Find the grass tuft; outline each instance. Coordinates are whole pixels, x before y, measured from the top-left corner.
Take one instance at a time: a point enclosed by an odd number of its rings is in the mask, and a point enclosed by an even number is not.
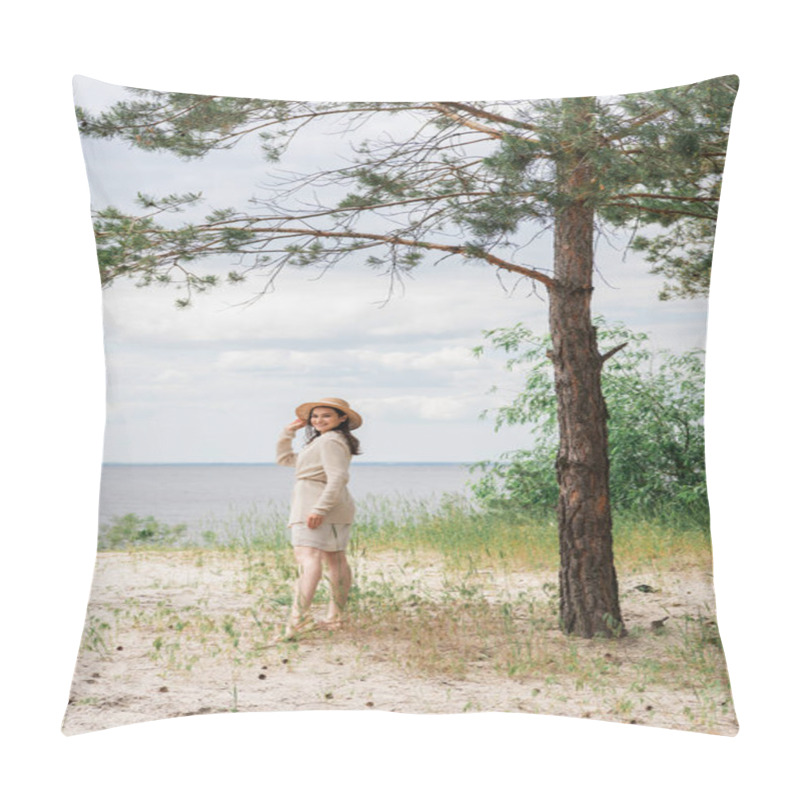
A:
[[[685,574],[710,574],[711,548],[707,530],[687,524],[618,514],[613,537],[623,607],[637,610],[623,639],[586,640],[563,636],[558,628],[558,532],[554,517],[527,518],[478,512],[464,497],[452,495],[439,502],[371,497],[361,504],[349,550],[355,579],[348,607],[347,645],[356,651],[354,670],[380,661],[411,676],[457,681],[512,680],[522,687],[519,709],[579,715],[653,724],[671,714],[669,724],[708,731],[735,727],[724,658],[712,608],[695,606],[667,581]],[[147,654],[162,673],[187,673],[223,659],[231,673],[231,711],[239,708],[238,680],[242,671],[255,665],[301,663],[305,649],[294,642],[270,651],[265,647],[287,617],[297,573],[281,516],[247,513],[232,523],[209,525],[200,542],[181,540],[179,530],[128,515],[105,531],[101,549],[125,551],[146,580],[138,594],[91,605],[82,646],[94,657],[107,659],[132,641],[146,644]],[[328,599],[323,581],[314,604],[321,611]],[[636,592],[637,584],[658,584],[651,593]]]

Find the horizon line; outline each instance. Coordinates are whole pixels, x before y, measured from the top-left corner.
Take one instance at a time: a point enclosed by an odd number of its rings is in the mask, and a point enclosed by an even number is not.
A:
[[[161,462],[151,461],[137,462],[103,461],[100,466],[280,466],[275,462],[210,461],[167,461]],[[359,462],[351,462],[351,466],[401,465],[445,465],[466,466],[478,463],[478,461],[363,461]]]

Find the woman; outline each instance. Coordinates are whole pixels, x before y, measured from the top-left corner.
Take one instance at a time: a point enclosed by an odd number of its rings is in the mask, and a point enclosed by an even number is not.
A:
[[[277,464],[296,468],[289,523],[292,543],[299,571],[292,611],[284,632],[279,638],[288,639],[301,631],[316,627],[336,630],[342,626],[342,617],[352,581],[352,574],[346,558],[346,549],[356,508],[348,489],[349,467],[352,456],[360,453],[359,441],[349,432],[362,424],[362,417],[340,398],[326,398],[317,402],[305,403],[296,409],[297,419],[285,428],[277,443]],[[326,619],[321,623],[315,623],[309,611],[323,570],[323,564],[328,566],[331,588],[331,598]],[[304,447],[296,455],[291,445],[296,431],[307,426],[307,437]]]

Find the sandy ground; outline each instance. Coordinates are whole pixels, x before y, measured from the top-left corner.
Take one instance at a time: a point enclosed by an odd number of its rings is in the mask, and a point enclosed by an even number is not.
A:
[[[86,624],[64,722],[64,733],[70,735],[156,719],[199,714],[278,710],[337,709],[415,713],[455,713],[482,711],[545,713],[735,736],[737,726],[720,646],[688,644],[688,618],[696,630],[715,629],[713,587],[710,574],[694,567],[677,572],[620,574],[620,591],[626,627],[633,634],[618,640],[568,639],[555,629],[544,631],[536,642],[549,653],[542,669],[514,674],[499,668],[491,652],[481,652],[456,672],[413,669],[397,644],[404,634],[358,630],[355,619],[342,632],[314,631],[293,642],[267,647],[268,636],[285,616],[285,607],[275,606],[252,581],[253,572],[231,555],[178,553],[99,553]],[[369,575],[436,593],[449,581],[434,559],[384,554],[356,564],[358,581]],[[551,601],[558,575],[545,572],[514,572],[496,576],[485,570],[479,577],[484,598],[495,605],[522,592]],[[580,665],[599,665],[600,673],[587,679]],[[651,593],[635,589],[642,584],[655,588]],[[319,618],[325,609],[322,603],[314,610]]]

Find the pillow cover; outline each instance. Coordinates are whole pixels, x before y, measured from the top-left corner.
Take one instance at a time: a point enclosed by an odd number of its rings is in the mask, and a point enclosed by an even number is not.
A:
[[[105,315],[108,400],[96,570],[63,731],[72,734],[160,718],[246,710],[353,709],[430,713],[501,711],[545,713],[730,735],[738,728],[715,613],[703,446],[703,346],[714,233],[736,78],[728,76],[686,86],[636,94],[531,101],[295,102],[130,89],[79,77],[74,82],[78,122],[89,180]]]

